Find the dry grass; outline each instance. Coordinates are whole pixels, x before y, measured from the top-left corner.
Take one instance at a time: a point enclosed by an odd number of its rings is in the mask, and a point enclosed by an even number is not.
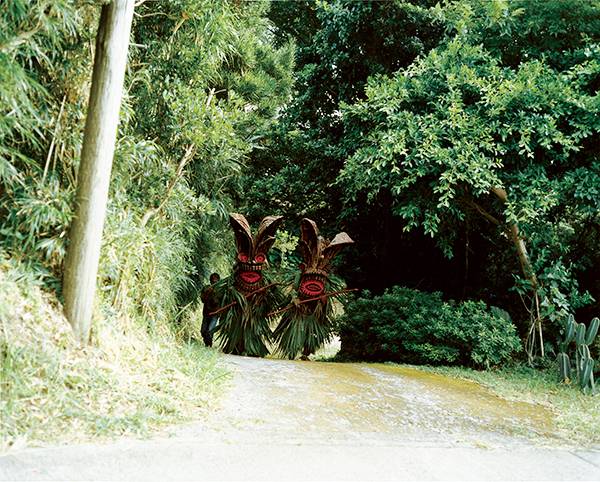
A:
[[[90,346],[83,346],[75,342],[60,306],[52,296],[43,292],[32,278],[4,260],[0,260],[0,300],[1,410],[0,433],[2,450],[17,446],[91,439],[99,440],[128,434],[146,437],[182,422],[199,419],[213,408],[227,374],[216,351],[192,344],[179,342],[167,333],[151,336],[135,326],[134,322],[124,317],[108,318],[94,315],[94,343]]]

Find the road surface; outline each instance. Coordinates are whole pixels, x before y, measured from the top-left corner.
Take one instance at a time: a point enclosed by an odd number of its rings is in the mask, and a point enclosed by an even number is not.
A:
[[[600,451],[595,447],[570,445],[551,423],[552,414],[546,407],[498,398],[477,384],[405,368],[382,365],[320,363],[226,356],[227,362],[236,375],[221,408],[205,421],[178,429],[168,438],[147,440],[121,439],[109,444],[84,444],[23,449],[0,456],[0,480],[114,480],[147,481],[180,480],[483,480],[579,480],[600,481]]]

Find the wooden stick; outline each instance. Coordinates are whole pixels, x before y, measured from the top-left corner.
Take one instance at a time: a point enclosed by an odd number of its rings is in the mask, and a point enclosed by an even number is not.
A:
[[[343,290],[332,293],[327,294],[317,297],[305,300],[299,302],[298,305],[325,298],[338,294],[350,292],[358,291],[358,289],[349,289],[347,290]],[[270,316],[276,314],[286,311],[294,306],[293,304],[281,310],[275,312],[269,313],[265,316]]]
[[[56,138],[60,124],[60,120],[62,115],[66,99],[66,95],[64,95],[63,98],[57,120],[55,128],[54,133],[48,153],[46,163],[44,169],[41,183],[43,184],[46,176],[48,172],[50,160],[51,159],[56,140]]]
[[[272,283],[268,285],[267,285],[252,292],[244,296],[244,298],[247,298],[259,292],[263,291],[272,286],[277,285],[281,285],[284,283]],[[209,316],[214,315],[224,310],[225,309],[238,303],[238,301],[229,304],[222,307],[218,310],[214,312],[209,313]]]

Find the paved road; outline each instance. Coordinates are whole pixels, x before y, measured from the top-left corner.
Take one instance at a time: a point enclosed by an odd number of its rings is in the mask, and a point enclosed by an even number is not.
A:
[[[566,444],[550,423],[552,415],[544,407],[497,398],[476,384],[402,368],[379,365],[350,365],[234,357],[226,357],[236,376],[221,409],[205,423],[180,428],[168,438],[143,441],[125,439],[106,445],[86,444],[21,450],[0,457],[0,480],[326,480],[579,480],[600,481],[600,450]]]

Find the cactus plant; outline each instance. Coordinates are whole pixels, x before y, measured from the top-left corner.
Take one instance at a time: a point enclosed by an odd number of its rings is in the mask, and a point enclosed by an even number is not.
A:
[[[580,387],[587,394],[595,394],[595,385],[593,371],[595,363],[590,354],[589,346],[596,337],[600,323],[600,319],[596,317],[591,322],[588,328],[582,323],[577,323],[572,315],[568,315],[565,320],[564,329],[565,337],[564,341],[560,343],[560,352],[558,356],[558,371],[560,379],[567,382],[571,380],[571,362],[566,352],[568,347],[573,339],[576,345],[575,354],[575,360],[577,376],[577,380]]]

